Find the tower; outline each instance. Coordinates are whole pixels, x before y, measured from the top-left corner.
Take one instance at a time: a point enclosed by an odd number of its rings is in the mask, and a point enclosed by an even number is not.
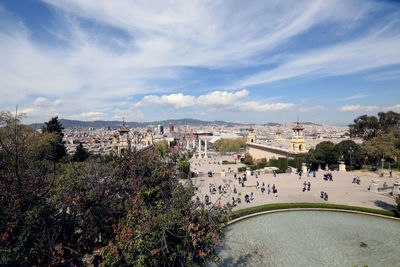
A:
[[[275,133],[275,137],[274,140],[278,142],[281,142],[282,140],[282,136],[281,135],[282,133],[279,128],[278,129]]]
[[[147,131],[147,133],[145,141],[146,146],[151,145],[153,145],[153,136],[151,128],[148,128]]]
[[[255,143],[256,141],[256,136],[254,132],[254,129],[252,127],[249,129],[249,133],[247,137],[247,143]]]
[[[300,153],[304,153],[308,152],[306,149],[306,144],[303,133],[304,128],[299,124],[299,122],[298,120],[296,126],[291,129],[294,131],[294,134],[291,140],[290,148],[289,151],[291,152]]]
[[[118,131],[119,133],[120,134],[116,136],[117,150],[117,152],[118,156],[122,156],[120,155],[125,151],[130,151],[131,141],[130,143],[129,134],[129,129],[126,127],[124,121],[121,127]]]

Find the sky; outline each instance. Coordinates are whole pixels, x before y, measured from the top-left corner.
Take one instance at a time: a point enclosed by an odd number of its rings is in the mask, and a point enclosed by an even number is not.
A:
[[[244,1],[192,0],[159,1],[99,0],[0,0],[0,110],[15,111],[17,105],[19,112],[26,113],[26,122],[43,122],[57,115],[65,119],[145,121],[191,118],[205,120],[220,120],[243,123],[292,122],[299,116],[300,120],[332,125],[346,125],[362,114],[376,115],[380,111],[400,111],[400,1],[336,0],[306,1],[254,0]]]

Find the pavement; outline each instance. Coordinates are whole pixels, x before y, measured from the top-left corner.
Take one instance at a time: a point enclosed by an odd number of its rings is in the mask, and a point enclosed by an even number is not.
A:
[[[239,184],[238,180],[234,178],[234,174],[230,173],[223,177],[216,175],[212,177],[200,177],[192,178],[193,183],[198,189],[196,194],[203,203],[206,194],[210,197],[210,201],[216,206],[220,201],[222,206],[227,203],[232,203],[232,196],[237,200],[240,197],[241,201],[234,210],[266,204],[275,203],[306,202],[350,205],[378,209],[392,209],[396,206],[395,198],[388,193],[375,193],[368,190],[372,177],[366,173],[358,172],[356,173],[333,171],[333,181],[327,181],[323,179],[324,171],[317,172],[315,178],[303,174],[301,180],[297,174],[279,174],[275,177],[271,174],[267,174],[261,173],[256,179],[255,175],[247,177],[244,188]],[[278,191],[277,198],[273,194],[261,193],[261,189],[256,189],[256,184],[257,180],[261,186],[264,183],[266,187],[275,184]],[[379,184],[381,188],[385,181],[389,187],[400,177],[379,177]],[[207,162],[203,162],[203,168],[218,172],[212,168],[214,164],[208,164],[209,161],[215,162],[213,159],[207,159]],[[255,199],[249,203],[245,203],[244,198],[246,194],[250,195],[252,191]],[[228,190],[226,194],[218,194],[218,185],[226,186]],[[210,195],[209,188],[210,183],[216,185],[217,190],[216,194]],[[311,190],[303,192],[303,185],[304,181],[311,183]],[[329,197],[327,202],[320,197],[321,191],[327,192]],[[358,175],[361,181],[360,185],[352,182],[354,175]],[[232,191],[235,186],[237,190],[237,194]],[[240,172],[237,176],[244,176]]]
[[[227,156],[223,155],[225,156],[218,156],[211,158],[194,158],[190,159],[191,169],[194,172],[198,173],[198,172],[206,174],[210,171],[214,173],[221,173],[221,171],[229,172],[230,170],[233,174],[233,172],[237,172],[237,169],[240,167],[247,166],[241,163],[240,164],[240,160],[235,161],[238,163],[234,164],[230,164],[224,165],[220,163],[221,161],[225,160],[229,162],[235,162],[234,158],[236,157],[234,156]]]

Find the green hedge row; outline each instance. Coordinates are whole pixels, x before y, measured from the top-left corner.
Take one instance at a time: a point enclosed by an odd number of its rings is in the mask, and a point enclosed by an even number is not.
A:
[[[358,211],[376,214],[384,215],[389,216],[393,216],[395,215],[394,211],[386,210],[382,210],[360,207],[334,204],[316,203],[277,203],[275,204],[269,204],[253,207],[248,208],[234,211],[228,214],[226,219],[228,221],[247,215],[265,211],[284,209],[301,208],[321,208],[332,209],[349,210]]]
[[[223,161],[222,163],[223,165],[232,164],[236,164],[236,162]]]

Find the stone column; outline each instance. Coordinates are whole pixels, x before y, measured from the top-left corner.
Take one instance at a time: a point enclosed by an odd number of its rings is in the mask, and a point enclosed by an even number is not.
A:
[[[396,181],[394,184],[392,195],[395,196],[396,196],[400,194],[400,181]]]
[[[339,164],[339,171],[342,171],[340,172],[344,171],[345,172],[346,171],[346,167],[344,162],[342,161],[340,161]]]
[[[190,149],[190,138],[189,138],[186,140],[187,144],[187,151],[191,150]]]
[[[305,175],[307,172],[307,168],[306,163],[302,163],[302,171]]]
[[[201,138],[199,137],[198,153],[198,158],[201,158]]]
[[[377,179],[372,179],[371,182],[370,187],[370,191],[373,192],[377,193],[378,191],[379,184],[379,180]]]
[[[204,158],[208,158],[207,151],[207,139],[204,139],[205,143],[204,150]]]

